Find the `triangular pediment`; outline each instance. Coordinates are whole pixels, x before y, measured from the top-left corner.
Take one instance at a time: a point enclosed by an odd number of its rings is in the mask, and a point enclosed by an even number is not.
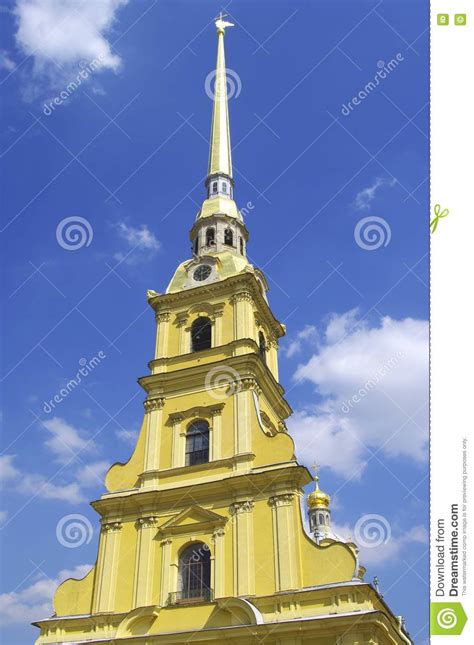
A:
[[[229,519],[199,506],[193,505],[182,511],[170,519],[160,527],[160,532],[165,533],[175,533],[188,532],[194,530],[202,530],[206,528],[212,529],[219,526],[223,526]]]

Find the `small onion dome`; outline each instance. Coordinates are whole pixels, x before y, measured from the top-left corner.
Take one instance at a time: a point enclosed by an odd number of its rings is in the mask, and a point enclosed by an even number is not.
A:
[[[314,478],[315,484],[315,490],[307,496],[307,504],[310,509],[323,508],[328,510],[330,503],[330,496],[319,489],[318,483],[319,479],[316,475]]]

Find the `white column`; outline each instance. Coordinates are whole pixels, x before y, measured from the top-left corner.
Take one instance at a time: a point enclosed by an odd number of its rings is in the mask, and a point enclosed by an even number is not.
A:
[[[184,420],[184,416],[178,412],[169,416],[172,422],[172,468],[181,467],[185,465],[185,434],[182,429],[182,421]]]
[[[122,522],[111,522],[102,524],[97,571],[97,583],[95,591],[94,606],[94,613],[106,612],[110,612],[114,611],[115,598],[119,560],[118,556],[119,552],[120,536],[122,528]]]
[[[157,523],[158,517],[151,516],[151,517],[140,518],[137,522],[137,528],[138,532],[137,541],[137,550],[135,574],[134,589],[134,608],[152,605],[152,595],[155,553],[154,537],[156,533]]]
[[[155,359],[166,357],[170,354],[168,346],[169,328],[169,323],[171,315],[169,312],[165,312],[156,314],[157,329],[156,346]]]
[[[254,502],[251,500],[246,500],[233,503],[230,507],[230,513],[233,519],[233,542],[234,564],[234,596],[254,595],[255,591],[255,574],[254,551],[253,520],[253,512]]]
[[[160,589],[160,604],[163,608],[167,603],[169,593],[176,590],[170,588],[170,578],[171,556],[171,550],[172,540],[168,538],[161,541],[162,555],[162,559]]]
[[[297,588],[299,580],[298,569],[298,561],[295,538],[294,523],[294,493],[276,495],[270,498],[269,502],[272,509],[273,533],[273,541],[275,572],[276,591],[288,590]]]
[[[146,433],[145,463],[144,465],[145,471],[155,471],[159,469],[160,453],[160,435],[162,427],[162,411],[165,401],[164,397],[150,398],[145,400],[144,404],[146,415]]]

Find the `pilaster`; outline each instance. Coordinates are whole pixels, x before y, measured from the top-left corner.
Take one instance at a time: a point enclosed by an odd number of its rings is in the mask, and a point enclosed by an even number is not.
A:
[[[169,312],[156,313],[157,330],[155,359],[167,357],[168,352],[169,324],[171,316]]]
[[[218,528],[213,532],[214,552],[213,583],[214,597],[217,598],[225,596],[225,561],[224,544],[225,530],[222,528]]]
[[[156,532],[158,518],[154,516],[140,518],[136,523],[138,535],[137,536],[137,548],[134,587],[134,608],[152,605],[152,590],[154,569],[155,553],[154,537]]]
[[[146,426],[146,443],[144,469],[146,471],[155,471],[159,469],[160,453],[160,434],[162,426],[162,411],[165,401],[163,397],[147,398],[144,403]]]
[[[172,541],[169,537],[161,541],[162,557],[160,595],[160,604],[163,608],[167,603],[169,593],[174,590],[170,586],[171,551]]]
[[[118,566],[119,562],[119,549],[122,526],[121,522],[116,521],[103,523],[101,529],[97,569],[97,584],[95,590],[95,595],[93,604],[94,608],[94,613],[111,612],[114,610]]]
[[[294,529],[294,505],[295,495],[292,493],[285,493],[272,496],[269,501],[272,511],[273,537],[274,559],[276,591],[280,591],[298,588],[299,583],[296,541],[296,537]]]
[[[253,513],[254,503],[253,499],[235,502],[231,505],[229,510],[233,520],[234,570],[234,596],[240,596],[251,595],[255,594],[255,573],[254,550]]]
[[[253,299],[251,293],[247,291],[243,291],[232,296],[231,301],[234,311],[234,339],[250,338],[255,339],[254,328]]]
[[[169,416],[172,423],[172,466],[173,468],[185,466],[185,433],[182,424],[185,417],[180,413],[176,413]]]

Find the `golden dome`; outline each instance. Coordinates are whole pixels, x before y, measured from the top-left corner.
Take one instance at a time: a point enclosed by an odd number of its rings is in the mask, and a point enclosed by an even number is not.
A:
[[[310,509],[321,508],[329,508],[330,502],[330,496],[319,489],[318,481],[319,479],[316,475],[314,479],[315,483],[315,490],[307,496],[307,504]]]

